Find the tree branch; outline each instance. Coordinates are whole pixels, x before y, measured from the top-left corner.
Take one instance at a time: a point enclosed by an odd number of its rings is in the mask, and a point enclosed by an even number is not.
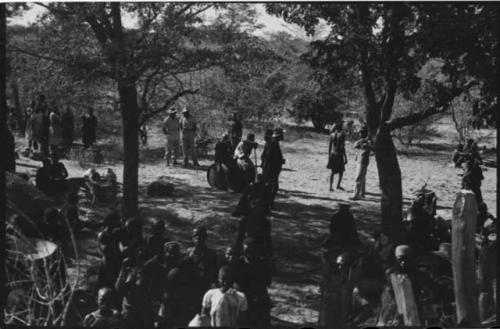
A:
[[[141,126],[147,122],[150,119],[156,115],[167,110],[168,108],[180,98],[187,95],[192,94],[197,94],[199,90],[198,89],[194,90],[187,89],[189,90],[184,90],[178,93],[172,97],[160,108],[148,113],[146,113],[143,115],[139,124]]]

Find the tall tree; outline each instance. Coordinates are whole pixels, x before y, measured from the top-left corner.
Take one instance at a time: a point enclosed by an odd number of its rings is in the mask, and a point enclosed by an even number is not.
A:
[[[480,83],[485,94],[491,94],[496,64],[491,54],[497,42],[494,11],[490,4],[449,4],[383,3],[332,4],[328,3],[308,4],[276,4],[267,4],[267,12],[283,17],[287,21],[301,25],[309,34],[313,34],[316,25],[322,20],[332,29],[326,38],[312,42],[313,50],[308,57],[312,65],[328,68],[330,74],[357,81],[364,91],[366,120],[375,145],[374,149],[379,176],[379,183],[382,195],[381,202],[382,230],[395,240],[404,238],[401,221],[402,217],[402,188],[401,173],[396,151],[391,134],[393,130],[416,123],[435,114],[445,112],[454,98],[461,95],[470,85]],[[409,95],[417,91],[424,83],[433,90],[432,104],[421,111],[401,117],[393,117],[394,100],[397,93]],[[445,62],[440,73],[447,78],[440,81],[421,74],[421,69],[431,58],[439,58]]]
[[[38,3],[49,11],[42,21],[47,27],[51,27],[59,39],[59,47],[52,47],[43,53],[51,55],[56,50],[58,57],[52,55],[48,57],[80,72],[110,79],[118,95],[122,120],[124,157],[123,184],[123,200],[122,209],[124,216],[133,216],[138,214],[138,180],[139,150],[138,136],[140,125],[156,114],[164,110],[182,96],[193,91],[181,89],[171,91],[167,100],[159,104],[157,96],[155,104],[151,97],[155,94],[152,86],[163,81],[165,85],[162,90],[169,89],[168,82],[178,79],[179,74],[203,69],[220,62],[225,59],[227,51],[202,43],[197,28],[202,22],[202,14],[216,5],[211,4],[179,3],[106,3]],[[125,28],[123,22],[124,16],[133,21],[133,28]],[[60,56],[65,51],[64,56]]]

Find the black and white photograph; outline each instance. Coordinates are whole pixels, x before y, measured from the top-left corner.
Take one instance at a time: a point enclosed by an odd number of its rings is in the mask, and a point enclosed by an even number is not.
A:
[[[1,169],[5,225],[0,232],[3,243],[3,328],[27,326],[120,329],[211,327],[244,328],[489,327],[498,326],[497,281],[500,259],[497,250],[497,175],[500,80],[500,2],[48,2],[0,2],[0,121],[3,125]]]

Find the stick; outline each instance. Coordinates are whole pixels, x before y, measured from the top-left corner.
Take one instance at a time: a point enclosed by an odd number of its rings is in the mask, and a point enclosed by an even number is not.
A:
[[[394,293],[397,306],[397,310],[399,314],[401,314],[404,320],[404,326],[421,326],[418,310],[412,285],[410,278],[406,274],[402,274],[392,273],[390,277]]]
[[[478,298],[478,289],[475,270],[475,238],[477,207],[474,193],[469,190],[461,190],[458,195],[454,205],[452,227],[452,264],[457,314],[457,320],[458,326],[463,326],[476,327],[480,325]]]

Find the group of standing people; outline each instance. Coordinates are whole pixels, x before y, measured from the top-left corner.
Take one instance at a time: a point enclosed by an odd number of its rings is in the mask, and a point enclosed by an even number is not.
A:
[[[55,102],[47,103],[45,95],[41,94],[38,98],[37,102],[32,101],[26,111],[26,126],[25,135],[28,141],[28,147],[30,151],[39,152],[45,157],[61,149],[67,149],[71,147],[74,140],[75,123],[73,111],[68,106],[62,113]],[[93,109],[89,108],[87,113],[82,116],[82,140],[85,149],[96,142],[96,136],[97,118],[93,113]]]
[[[182,109],[182,116],[179,120],[177,117],[177,110],[174,108],[170,108],[168,117],[163,121],[163,131],[166,136],[166,146],[165,159],[169,167],[173,156],[173,164],[177,165],[178,150],[180,149],[180,143],[182,140],[182,148],[184,159],[183,165],[187,167],[189,158],[190,156],[194,165],[199,166],[196,147],[195,138],[197,130],[198,129],[196,120],[187,108]]]
[[[330,131],[327,169],[331,169],[329,190],[334,191],[333,187],[334,175],[338,174],[337,189],[340,190],[345,190],[341,185],[343,175],[348,159],[346,154],[345,143],[346,136],[343,130],[343,121],[337,121]],[[355,182],[355,186],[353,196],[349,199],[354,200],[364,199],[365,197],[366,176],[369,163],[369,159],[373,149],[373,144],[369,135],[367,125],[362,125],[360,132],[360,139],[354,143],[354,148],[358,150],[358,153],[356,157],[357,163],[357,172]]]

